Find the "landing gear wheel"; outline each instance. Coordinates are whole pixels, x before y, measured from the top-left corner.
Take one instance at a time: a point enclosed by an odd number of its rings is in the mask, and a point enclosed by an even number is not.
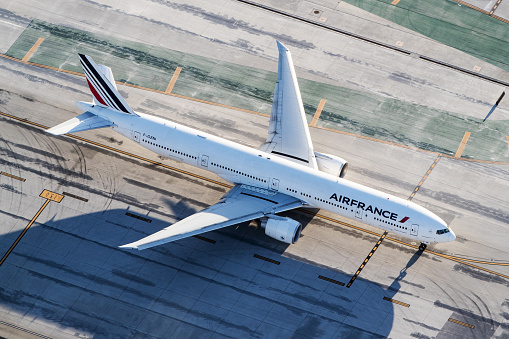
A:
[[[420,252],[421,251],[425,251],[427,246],[426,244],[422,243],[421,243],[419,247]]]

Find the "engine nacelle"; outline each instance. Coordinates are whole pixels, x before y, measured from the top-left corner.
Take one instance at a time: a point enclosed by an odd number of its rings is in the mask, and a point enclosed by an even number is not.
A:
[[[348,168],[348,164],[346,160],[336,156],[322,153],[314,152],[317,163],[318,169],[323,172],[342,178],[345,176]]]
[[[292,244],[297,242],[300,236],[302,228],[301,223],[290,218],[284,217],[274,216],[269,217],[261,219],[261,227],[265,229],[265,234],[277,240],[285,243]]]

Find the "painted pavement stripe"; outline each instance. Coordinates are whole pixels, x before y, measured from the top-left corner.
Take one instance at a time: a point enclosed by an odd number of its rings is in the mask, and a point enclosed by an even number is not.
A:
[[[396,300],[393,299],[388,297],[383,297],[384,300],[389,301],[396,304],[407,307],[410,307],[410,305],[406,303]]]
[[[490,15],[492,15],[497,8],[500,4],[502,0],[498,0],[497,2],[491,10],[489,14]]]
[[[261,256],[257,254],[254,254],[254,256],[255,258],[263,260],[269,262],[273,264],[280,265],[280,262],[266,257]]]
[[[50,201],[55,201],[59,203],[62,200],[63,196],[59,194],[47,190],[43,190],[43,192],[39,196],[47,199],[36,214],[15,241],[0,261],[0,267],[4,263],[7,258],[17,245],[29,229],[45,208],[48,205]]]
[[[25,332],[38,337],[48,339],[52,339],[52,338],[36,332],[20,327],[16,325],[5,322],[0,320],[0,324],[3,325],[13,328],[17,330]]]
[[[26,180],[26,179],[10,174],[2,171],[1,173],[0,171],[0,175],[3,175],[20,181],[25,182]]]
[[[462,153],[463,153],[464,149],[469,138],[471,133],[466,131],[456,153],[454,157],[455,158],[460,158]]]
[[[122,154],[143,161],[150,163],[154,165],[159,166],[184,174],[210,182],[225,187],[230,188],[234,186],[227,184],[211,179],[186,171],[164,164],[150,159],[127,152],[96,142],[83,138],[71,134],[67,134],[68,137],[90,144]],[[0,112],[0,115],[35,126],[39,127],[43,129],[48,129],[48,127],[37,123],[32,122],[26,119],[16,117],[6,113]]]
[[[177,67],[167,87],[165,91],[165,94],[167,94],[171,93],[172,90],[182,69],[182,67]]]
[[[364,261],[356,272],[352,277],[346,287],[350,288],[353,283],[358,276],[366,265],[369,260],[370,259],[386,237],[389,231],[385,231],[381,236],[380,238],[373,248]]]
[[[116,152],[169,169],[181,173],[188,175],[228,188],[234,187],[231,185],[220,182],[182,170],[142,157],[126,152],[83,138],[68,134],[69,137],[75,139],[88,143]],[[433,254],[456,262],[461,263],[486,272],[505,278],[509,280],[509,276],[478,266],[467,263],[472,262],[481,264],[501,266],[509,266],[509,263],[505,263],[475,260],[453,256],[427,250],[427,253]],[[321,214],[311,212],[304,209],[297,209],[301,212],[309,214],[329,221],[338,224],[366,233],[377,236],[381,234],[359,227],[355,226]],[[34,122],[5,113],[0,112],[0,115],[34,126],[44,129],[48,129],[48,127]],[[418,248],[418,246],[393,238],[387,237],[388,240],[413,248]],[[497,162],[489,162],[493,164]]]
[[[125,215],[126,215],[133,218],[141,220],[148,223],[151,223],[152,221],[151,219],[143,217],[139,215],[128,212],[126,212]]]
[[[470,324],[465,323],[452,318],[449,318],[448,321],[464,326],[468,327],[473,329],[475,326]]]
[[[86,202],[88,202],[88,199],[66,192],[61,193],[66,196],[72,197],[72,198]]]
[[[319,274],[318,278],[324,280],[338,285],[342,286],[346,285],[344,283],[327,277],[320,275]]]
[[[166,93],[162,91],[150,88],[148,88],[132,84],[115,81],[118,84],[153,92],[164,94],[184,99],[230,109],[257,115],[268,117],[271,115],[249,110],[204,100],[171,93]],[[408,149],[416,150],[418,151],[437,154],[437,152],[387,141],[365,136],[343,131],[323,127],[311,126],[312,127],[321,129],[336,133],[338,133],[364,139]],[[44,65],[30,62],[26,63],[30,65],[50,69],[57,71],[71,74],[84,77],[84,74],[76,72]],[[474,162],[496,164],[502,164],[504,165],[509,164],[509,162],[501,162],[495,161],[474,159],[458,158],[460,160]],[[5,113],[0,112],[0,115],[9,116],[18,120],[37,125],[42,126],[24,119],[19,118]],[[2,54],[0,54],[1,57],[18,62],[22,60]],[[455,156],[443,154],[444,157],[454,158]]]
[[[326,100],[325,99],[321,99],[314,116],[311,123],[310,124],[311,127],[315,127],[318,120],[320,116],[324,106],[326,102]]]
[[[216,241],[199,235],[194,235],[193,237],[200,240],[208,242],[214,244],[216,243]]]
[[[30,59],[33,54],[38,48],[40,45],[44,40],[44,38],[39,38],[29,51],[26,54],[21,61],[25,63]]]
[[[417,192],[421,187],[424,182],[425,182],[426,178],[430,175],[431,171],[435,168],[438,162],[442,157],[444,155],[440,154],[439,154],[424,176],[416,187],[407,200],[411,201]]]

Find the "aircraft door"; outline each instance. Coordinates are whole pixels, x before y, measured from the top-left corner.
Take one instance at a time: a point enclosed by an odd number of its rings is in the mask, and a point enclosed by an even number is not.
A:
[[[279,179],[273,178],[272,179],[271,189],[278,191],[279,189]]]
[[[419,225],[415,224],[412,224],[411,226],[411,230],[410,235],[412,235],[417,236],[418,232]]]
[[[357,208],[355,216],[356,217],[360,219],[362,219],[363,209],[359,208]]]
[[[133,140],[138,143],[140,143],[140,139],[141,137],[140,132],[134,131],[133,132]]]
[[[208,156],[206,155],[202,155],[201,160],[201,165],[204,167],[208,167]]]

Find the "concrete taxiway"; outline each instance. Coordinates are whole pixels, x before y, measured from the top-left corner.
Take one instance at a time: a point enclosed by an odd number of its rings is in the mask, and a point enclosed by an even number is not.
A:
[[[285,16],[238,1],[177,3],[126,1],[115,3],[64,1],[51,2],[7,1],[3,7],[0,63],[0,247],[0,336],[58,338],[181,337],[333,337],[502,338],[509,335],[508,317],[509,253],[506,245],[509,237],[509,171],[507,138],[491,148],[490,140],[506,122],[508,113],[503,100],[490,126],[479,123],[504,89],[502,85],[355,38],[311,25],[294,17],[311,18],[389,44],[404,40],[406,49],[467,67],[479,60],[344,3],[303,1],[281,6],[275,0],[257,3],[289,14]],[[119,58],[114,49],[97,51],[127,85],[117,86],[134,110],[159,116],[256,148],[266,138],[270,102],[265,93],[277,64],[275,38],[289,44],[302,83],[321,84],[326,100],[322,117],[315,112],[322,98],[307,85],[305,98],[315,150],[335,154],[350,161],[347,179],[415,201],[447,220],[459,239],[453,243],[430,245],[424,254],[398,234],[390,233],[351,285],[346,287],[380,237],[382,231],[324,211],[294,211],[287,214],[306,225],[299,243],[289,246],[266,237],[255,223],[243,224],[144,251],[120,250],[118,246],[141,238],[218,201],[231,185],[205,171],[158,157],[108,129],[81,132],[74,136],[50,136],[43,130],[78,115],[74,102],[91,98],[84,77],[61,70],[79,71],[74,53],[92,49],[104,35],[124,51],[129,46],[133,59]],[[176,64],[165,74],[150,63],[150,80],[161,81],[157,88],[148,88],[142,74],[150,58],[165,50],[180,56],[181,72],[168,92]],[[401,134],[390,132],[391,120],[373,117],[368,109],[394,102],[400,102],[392,112]],[[509,73],[484,63],[481,74],[508,82]],[[81,39],[65,56],[56,41],[67,41]],[[408,106],[422,111],[421,121],[403,117]],[[23,61],[40,37],[54,42],[46,47],[44,41]],[[340,107],[343,101],[349,105],[339,113],[326,107]],[[224,74],[232,63],[236,65],[230,75]],[[356,112],[356,101],[365,108]],[[141,49],[146,57],[135,58]],[[464,132],[472,132],[465,142]]]

